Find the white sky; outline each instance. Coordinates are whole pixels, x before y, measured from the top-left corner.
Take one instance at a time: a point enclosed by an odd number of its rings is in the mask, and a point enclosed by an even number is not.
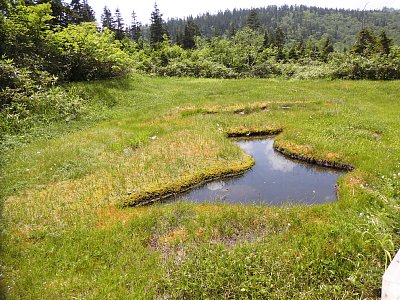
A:
[[[386,7],[400,9],[400,0],[232,0],[199,0],[195,1],[185,0],[156,0],[157,4],[160,11],[163,15],[164,21],[170,18],[185,17],[191,15],[195,16],[207,12],[214,13],[219,11],[223,11],[227,9],[242,8],[253,8],[264,7],[270,5],[275,5],[280,6],[285,4],[290,5],[302,5],[335,8],[364,9],[365,5],[367,10],[372,9],[379,9]],[[116,8],[119,8],[126,24],[130,23],[132,10],[134,10],[139,20],[144,24],[149,23],[151,13],[154,7],[154,0],[143,1],[119,0],[88,0],[88,2],[95,11],[97,20],[100,21],[100,17],[105,4],[114,13]]]

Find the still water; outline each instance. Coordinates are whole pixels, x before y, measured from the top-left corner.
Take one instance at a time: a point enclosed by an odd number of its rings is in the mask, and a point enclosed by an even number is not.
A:
[[[322,167],[311,164],[287,158],[273,149],[273,138],[265,139],[240,140],[233,142],[239,146],[247,153],[253,157],[256,163],[251,170],[240,176],[233,178],[228,178],[208,183],[203,186],[192,190],[186,193],[177,195],[170,200],[188,201],[197,203],[204,202],[212,202],[216,201],[229,203],[279,205],[291,203],[300,204],[318,204],[328,202],[332,202],[337,200],[336,189],[336,183],[339,176],[346,172],[330,168]]]

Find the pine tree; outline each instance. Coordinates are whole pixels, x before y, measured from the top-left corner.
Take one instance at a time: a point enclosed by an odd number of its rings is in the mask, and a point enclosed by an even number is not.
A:
[[[273,39],[271,36],[271,32],[270,34],[267,30],[266,32],[265,30],[264,37],[263,45],[265,49],[270,47],[272,43],[272,39]]]
[[[297,46],[294,42],[289,50],[288,55],[288,59],[291,60],[297,60],[299,58],[299,54],[297,50]]]
[[[257,11],[254,9],[251,10],[246,22],[246,26],[250,27],[252,30],[256,31],[260,29],[261,27],[261,25]]]
[[[80,24],[82,21],[82,19],[80,15],[80,12],[82,8],[82,5],[80,0],[72,0],[70,4],[69,11],[69,23],[74,24]]]
[[[37,4],[48,3],[52,4],[51,5],[52,15],[54,18],[50,22],[54,25],[60,25],[64,27],[68,25],[68,13],[69,9],[63,4],[61,0],[40,0],[36,1]]]
[[[114,30],[116,39],[121,40],[124,38],[125,32],[124,28],[125,26],[124,21],[121,14],[119,9],[117,8],[115,12],[115,17],[114,22],[115,26]]]
[[[370,56],[376,52],[377,43],[376,38],[372,31],[369,29],[363,29],[358,33],[356,42],[352,49],[352,52],[359,55],[366,56],[366,57]]]
[[[327,37],[327,38],[323,40],[320,51],[320,56],[323,61],[327,61],[330,53],[334,52],[334,47],[329,37]]]
[[[233,21],[234,22],[230,22],[228,32],[228,36],[230,37],[234,37],[238,31],[238,27],[237,23]]]
[[[110,10],[106,5],[103,9],[103,14],[101,15],[101,19],[102,29],[108,28],[108,29],[113,31],[115,28],[115,23],[114,19]]]
[[[160,44],[163,40],[163,35],[167,33],[165,29],[164,28],[164,23],[162,17],[162,15],[159,10],[156,3],[154,5],[154,10],[151,14],[150,35],[150,44],[152,47],[156,47],[159,42]]]
[[[381,33],[379,34],[377,47],[380,54],[389,55],[390,53],[390,49],[392,42],[392,40],[388,38],[385,31],[381,31]]]
[[[137,22],[137,17],[135,11],[132,11],[131,20],[131,25],[129,29],[129,33],[132,40],[137,42],[141,36],[141,24],[138,20]]]
[[[274,35],[273,42],[272,44],[276,47],[281,50],[284,48],[285,42],[286,37],[284,32],[283,31],[280,27],[277,27],[277,28]]]
[[[195,45],[195,40],[194,38],[201,35],[200,30],[198,26],[193,20],[192,18],[189,18],[185,26],[182,44],[184,49],[194,49]]]
[[[95,22],[96,20],[94,12],[92,8],[88,3],[87,0],[83,0],[83,2],[81,10],[79,13],[82,18],[82,22]]]

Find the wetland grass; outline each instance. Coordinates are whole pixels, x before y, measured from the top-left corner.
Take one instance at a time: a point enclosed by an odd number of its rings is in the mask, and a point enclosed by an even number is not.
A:
[[[102,118],[91,121],[66,132],[60,125],[47,137],[38,137],[5,152],[1,178],[2,222],[1,282],[4,296],[10,299],[62,299],[66,298],[91,299],[189,299],[220,298],[239,299],[280,298],[379,299],[381,279],[389,259],[399,247],[400,131],[398,120],[400,87],[399,82],[334,81],[228,80],[156,78],[134,76],[126,79],[78,84],[99,103],[108,103],[101,110]],[[357,168],[339,180],[339,202],[317,206],[291,206],[277,207],[179,203],[136,208],[119,208],[118,203],[128,195],[141,194],[172,186],[187,176],[206,176],[214,169],[244,164],[247,156],[225,137],[232,132],[252,132],[257,131],[284,130],[276,139],[275,145],[298,155],[348,164]]]

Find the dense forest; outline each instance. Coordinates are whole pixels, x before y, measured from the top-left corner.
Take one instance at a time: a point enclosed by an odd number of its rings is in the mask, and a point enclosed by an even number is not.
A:
[[[365,28],[370,28],[377,32],[385,30],[388,36],[398,44],[400,41],[400,11],[392,9],[362,11],[358,10],[334,9],[302,6],[291,6],[285,5],[280,7],[272,6],[251,10],[247,9],[234,9],[233,11],[227,10],[214,15],[207,13],[193,18],[193,20],[199,27],[203,35],[210,37],[223,35],[232,36],[239,30],[246,26],[248,17],[253,11],[258,15],[259,25],[267,32],[274,32],[277,27],[281,28],[284,33],[289,44],[299,40],[306,40],[311,39],[320,40],[324,35],[328,35],[337,50],[343,50],[350,49],[354,43],[356,34],[361,30]],[[176,41],[180,34],[184,30],[186,19],[172,19],[167,21],[166,25],[174,41]]]
[[[260,9],[228,11],[214,15],[205,14],[196,18],[189,17],[184,20],[171,20],[166,23],[156,4],[151,15],[151,25],[144,26],[138,22],[134,11],[130,23],[125,23],[118,8],[114,13],[105,6],[100,22],[96,23],[93,11],[86,0],[73,0],[68,4],[58,0],[22,1],[1,0],[0,35],[0,139],[28,129],[38,122],[50,123],[78,118],[91,98],[79,92],[74,86],[64,83],[109,78],[126,75],[133,71],[153,75],[228,78],[258,77],[262,78],[279,77],[298,79],[330,78],[388,80],[400,78],[400,50],[398,46],[400,25],[399,10],[369,11],[334,10],[304,7],[272,6]]]

